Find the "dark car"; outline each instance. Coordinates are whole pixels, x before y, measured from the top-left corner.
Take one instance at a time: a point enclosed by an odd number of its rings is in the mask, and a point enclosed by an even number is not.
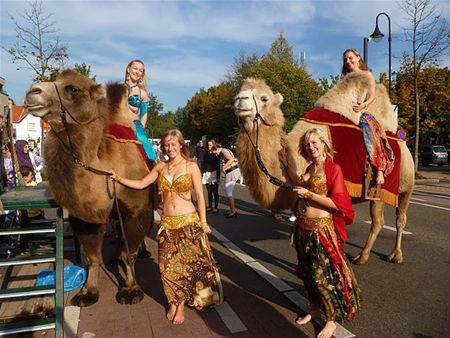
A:
[[[448,154],[446,149],[444,146],[440,145],[423,144],[419,146],[419,154],[418,159],[420,163],[424,164],[422,165],[437,164],[440,166],[448,162]]]

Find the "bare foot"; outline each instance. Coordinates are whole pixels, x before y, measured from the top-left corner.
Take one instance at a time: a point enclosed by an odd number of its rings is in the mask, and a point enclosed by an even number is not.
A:
[[[383,172],[382,171],[378,171],[377,174],[377,178],[376,180],[378,185],[380,185],[384,184],[385,181]]]
[[[317,308],[312,307],[307,315],[303,317],[299,317],[297,318],[296,323],[300,325],[303,325],[311,321],[311,319],[316,318],[320,318],[320,310]]]
[[[167,313],[166,316],[169,321],[173,321],[177,308],[178,307],[174,304],[171,304]]]
[[[310,314],[305,315],[307,316],[302,317],[298,317],[296,321],[297,324],[302,325],[303,325],[311,321],[312,317],[312,315]]]
[[[327,321],[323,329],[319,333],[317,336],[317,338],[330,338],[333,334],[336,328],[336,325],[334,321]]]
[[[176,308],[176,312],[172,322],[176,325],[182,324],[184,321],[184,302],[181,302]]]

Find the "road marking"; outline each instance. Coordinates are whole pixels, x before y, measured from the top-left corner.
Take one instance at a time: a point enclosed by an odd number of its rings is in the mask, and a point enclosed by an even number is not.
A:
[[[410,200],[415,200],[421,202],[425,202],[426,200],[418,198],[411,197]]]
[[[215,229],[212,227],[212,235],[227,248],[238,258],[252,269],[288,299],[297,307],[302,311],[306,313],[309,311],[309,304],[308,300],[273,273],[258,262],[254,258],[250,256]],[[336,338],[349,338],[356,336],[336,322],[337,327],[333,335]],[[318,323],[323,326],[324,324],[323,320]]]
[[[394,227],[392,227],[387,225],[383,225],[383,228],[396,232],[398,230]],[[401,232],[405,235],[411,235],[412,233],[408,231],[404,230]],[[365,222],[363,223],[372,224],[372,222],[370,221],[363,221]]]
[[[231,307],[225,300],[223,303],[219,305],[214,307],[224,323],[227,327],[229,329],[230,333],[234,333],[246,331],[248,330],[246,326],[245,326]]]
[[[439,206],[431,205],[432,204],[421,203],[410,201],[411,204],[415,204],[419,205],[426,206],[439,209],[448,210],[450,211],[450,208],[443,207]]]
[[[67,338],[75,338],[77,335],[79,321],[80,311],[80,307],[76,306],[66,306],[64,309],[64,336]]]

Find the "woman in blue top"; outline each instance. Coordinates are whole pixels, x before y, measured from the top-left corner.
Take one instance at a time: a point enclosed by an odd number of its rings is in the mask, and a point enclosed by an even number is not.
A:
[[[147,120],[147,113],[149,105],[145,72],[145,64],[140,60],[132,60],[128,65],[126,69],[125,80],[128,90],[128,111],[135,126],[137,140],[141,142],[145,153],[149,160],[154,161],[156,160],[156,153],[150,141],[149,140],[144,127],[145,127]]]

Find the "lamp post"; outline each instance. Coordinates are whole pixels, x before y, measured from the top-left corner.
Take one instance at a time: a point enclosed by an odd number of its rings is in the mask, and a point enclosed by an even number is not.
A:
[[[378,18],[382,15],[386,16],[386,17],[388,21],[388,40],[389,68],[388,76],[389,86],[389,97],[391,93],[391,60],[392,56],[391,51],[391,23],[390,18],[388,14],[384,12],[380,12],[376,17],[376,26],[374,31],[370,36],[371,40],[377,41],[381,40],[384,36],[384,34],[379,30],[378,23]]]

